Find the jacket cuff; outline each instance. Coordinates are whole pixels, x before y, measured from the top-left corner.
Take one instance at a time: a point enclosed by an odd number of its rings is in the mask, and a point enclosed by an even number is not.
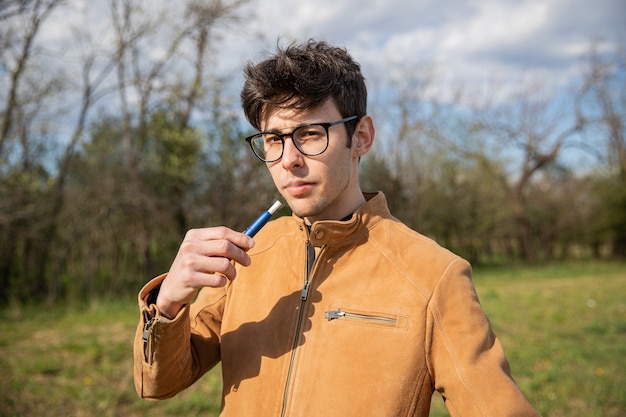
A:
[[[188,305],[183,306],[183,307],[173,319],[171,319],[162,314],[156,305],[156,300],[162,283],[167,276],[167,272],[154,278],[145,285],[140,291],[138,295],[138,304],[142,313],[147,314],[148,317],[159,321],[159,323],[171,323],[179,321],[181,317],[183,317],[188,309]]]
[[[141,313],[134,341],[134,378],[135,388],[140,398],[169,398],[181,389],[171,381],[190,380],[191,365],[185,365],[191,359],[188,357],[190,336],[189,315],[189,305],[184,306],[173,320],[161,314],[154,302],[150,303],[151,299],[157,300],[154,292],[158,290],[166,275],[164,274],[148,282],[141,290],[138,296],[138,302]],[[183,375],[182,370],[188,370],[186,375]]]

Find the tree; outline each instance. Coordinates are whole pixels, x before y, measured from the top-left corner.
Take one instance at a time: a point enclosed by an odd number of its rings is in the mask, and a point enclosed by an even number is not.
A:
[[[543,97],[541,86],[532,86],[522,90],[516,95],[495,101],[491,98],[478,105],[474,105],[468,123],[468,130],[474,138],[478,136],[482,138],[475,142],[462,141],[448,142],[456,152],[468,158],[472,158],[497,178],[494,183],[502,188],[511,211],[517,250],[523,260],[536,260],[541,252],[537,247],[538,235],[530,215],[533,201],[529,200],[530,190],[539,173],[557,162],[563,150],[575,139],[582,129],[581,121],[576,115],[575,108],[570,109],[569,117],[557,99]],[[491,161],[508,161],[502,170],[494,170]]]
[[[45,122],[47,118],[45,103],[59,91],[60,81],[56,76],[44,77],[34,77],[31,69],[42,63],[35,57],[37,52],[36,39],[43,25],[55,9],[63,4],[61,0],[8,2],[1,9],[2,23],[0,31],[0,48],[1,66],[8,76],[0,98],[0,196],[0,269],[0,287],[11,288],[11,282],[21,275],[27,278],[23,284],[25,292],[43,293],[45,289],[45,280],[41,273],[38,252],[44,240],[39,234],[50,226],[49,215],[53,207],[42,203],[50,193],[50,173],[45,164],[47,127]]]
[[[604,149],[594,151],[604,156],[605,166],[604,175],[599,176],[596,189],[599,197],[603,203],[598,209],[597,219],[594,226],[599,234],[611,236],[613,256],[626,258],[626,51],[622,47],[602,56],[594,47],[586,58],[582,94],[585,101],[581,111],[590,126],[590,136],[601,137],[604,144]]]
[[[246,0],[189,0],[182,4],[165,4],[147,9],[137,0],[110,0],[108,4],[113,36],[103,37],[88,27],[72,27],[71,44],[46,44],[36,36],[57,10],[67,11],[76,5],[73,1],[35,0],[2,3],[0,33],[2,67],[9,76],[0,79],[0,246],[0,284],[9,289],[0,298],[39,299],[65,293],[69,274],[80,275],[80,281],[86,283],[97,279],[96,259],[102,252],[87,255],[84,251],[59,247],[60,243],[76,246],[85,241],[93,245],[97,232],[85,233],[92,226],[87,219],[102,218],[97,201],[108,199],[124,211],[116,213],[118,225],[126,221],[128,245],[124,245],[124,257],[140,255],[144,269],[139,278],[142,282],[160,266],[154,262],[156,232],[150,220],[161,214],[164,194],[178,213],[177,232],[191,222],[184,210],[191,184],[188,171],[200,165],[196,156],[188,166],[189,155],[199,150],[200,133],[197,127],[203,116],[202,106],[214,80],[206,78],[217,28],[237,21],[237,10]],[[87,170],[100,164],[89,165],[84,159],[91,133],[121,145],[109,154],[101,145],[96,146],[106,159],[116,153],[124,163],[108,174],[118,181],[118,187],[107,187],[105,178],[97,185]],[[75,187],[87,179],[90,185],[101,186],[95,194]],[[121,140],[104,133],[103,129],[118,133]],[[95,204],[77,207],[76,201]],[[106,235],[112,240],[121,236]]]
[[[122,124],[122,144],[127,160],[126,168],[128,177],[126,184],[130,204],[138,222],[145,222],[149,215],[144,209],[150,206],[151,195],[146,193],[140,174],[146,161],[144,157],[146,148],[150,142],[148,123],[156,108],[165,102],[172,110],[172,121],[183,131],[189,128],[193,113],[200,110],[198,101],[208,93],[210,87],[205,82],[205,74],[212,31],[219,25],[237,20],[237,9],[246,2],[241,0],[229,1],[216,0],[204,1],[188,1],[175,25],[168,24],[180,6],[170,6],[161,14],[150,13],[141,3],[131,0],[110,0],[110,9],[115,35],[116,48],[113,58],[115,63]],[[135,237],[143,248],[146,268],[145,278],[153,275],[150,247],[153,237],[152,229],[145,225]],[[160,44],[161,54],[153,54],[148,45]],[[179,208],[179,217],[183,228],[187,222]],[[130,106],[131,97],[136,97],[137,105]],[[191,65],[181,65],[189,60]],[[173,72],[178,79],[171,78]]]

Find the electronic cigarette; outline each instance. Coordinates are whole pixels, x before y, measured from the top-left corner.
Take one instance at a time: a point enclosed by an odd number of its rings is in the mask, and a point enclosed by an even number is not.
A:
[[[274,213],[282,206],[281,202],[277,200],[273,204],[268,210],[264,212],[251,224],[247,227],[243,233],[249,237],[253,237],[269,220]]]

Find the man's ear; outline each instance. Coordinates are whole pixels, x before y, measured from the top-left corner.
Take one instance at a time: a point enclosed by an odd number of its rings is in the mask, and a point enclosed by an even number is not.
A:
[[[369,152],[373,144],[375,135],[375,129],[373,121],[369,115],[364,115],[359,121],[353,134],[352,141],[352,147],[355,156],[360,157]]]

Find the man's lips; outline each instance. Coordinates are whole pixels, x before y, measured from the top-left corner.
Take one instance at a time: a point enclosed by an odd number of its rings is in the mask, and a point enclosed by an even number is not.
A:
[[[316,185],[312,182],[302,181],[290,181],[283,187],[290,195],[295,196],[300,196],[307,193]]]

